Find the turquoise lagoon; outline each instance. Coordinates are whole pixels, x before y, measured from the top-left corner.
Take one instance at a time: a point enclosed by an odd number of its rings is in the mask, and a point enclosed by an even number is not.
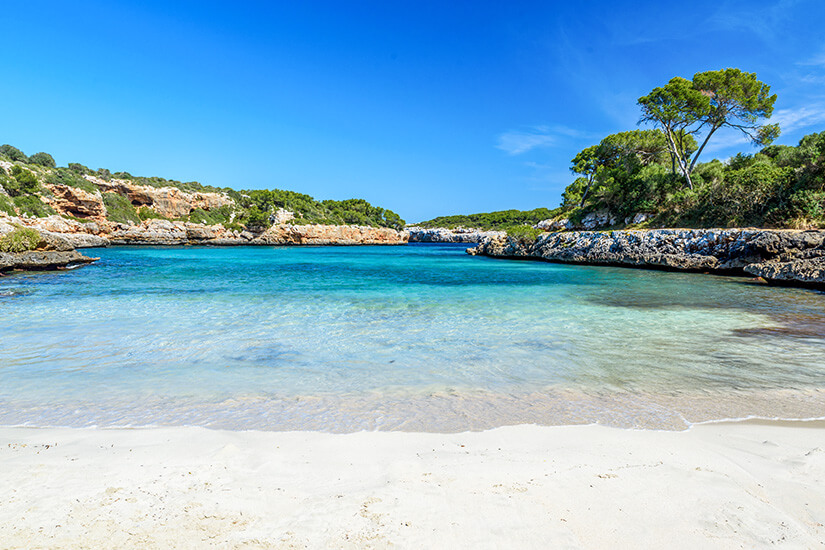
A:
[[[89,250],[88,254],[102,257],[98,264],[66,272],[18,274],[0,278],[0,425],[53,426],[130,426],[193,425],[229,429],[356,431],[361,429],[458,431],[521,423],[554,424],[598,423],[626,427],[682,429],[691,423],[741,417],[808,418],[825,416],[825,295],[814,291],[761,286],[742,278],[467,257],[462,246],[423,244],[398,247],[125,247]]]

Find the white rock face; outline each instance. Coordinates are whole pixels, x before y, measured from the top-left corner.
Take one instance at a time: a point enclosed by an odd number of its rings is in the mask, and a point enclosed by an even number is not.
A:
[[[294,213],[282,208],[278,208],[278,210],[274,213],[269,216],[269,220],[271,224],[278,225],[283,224],[295,219]]]
[[[613,217],[606,211],[599,211],[595,212],[592,212],[586,215],[582,221],[581,226],[586,230],[591,230],[602,227],[613,225],[615,225],[616,221],[615,217]]]
[[[650,215],[645,213],[638,213],[633,216],[625,218],[624,223],[627,225],[636,225],[642,223],[648,219],[649,219]]]
[[[559,231],[573,228],[573,225],[567,217],[562,219],[549,219],[543,220],[537,223],[534,227],[540,229],[547,231]]]
[[[491,237],[498,237],[507,234],[501,231],[486,231],[473,228],[468,228],[458,227],[453,229],[443,228],[424,228],[417,226],[410,226],[405,229],[409,234],[409,242],[432,242],[455,243],[480,243],[484,238]]]

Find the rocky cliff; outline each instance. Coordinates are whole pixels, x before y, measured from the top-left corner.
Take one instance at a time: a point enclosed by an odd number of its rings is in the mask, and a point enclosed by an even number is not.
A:
[[[477,247],[468,250],[469,254],[496,257],[534,259],[556,262],[598,265],[608,265],[695,271],[709,271],[736,274],[750,273],[777,283],[825,286],[825,230],[797,231],[793,230],[731,229],[659,229],[647,230],[552,232],[540,236],[534,241],[505,236],[484,239]]]
[[[478,229],[458,227],[453,229],[443,228],[424,228],[416,226],[410,226],[405,229],[409,234],[409,242],[453,243],[479,243],[486,238],[503,237],[506,233],[502,231],[486,231]]]
[[[31,249],[18,251],[7,251],[0,245],[0,273],[13,270],[50,270],[74,267],[94,262],[97,258],[87,257],[76,251],[69,241],[57,235],[47,232],[39,232],[35,234]],[[16,231],[19,227],[0,219],[0,240]]]
[[[43,218],[11,218],[0,215],[0,223],[15,224],[36,229],[46,234],[58,235],[76,248],[83,248],[116,245],[185,245],[189,244],[224,245],[398,245],[407,243],[408,234],[390,229],[363,226],[303,225],[279,224],[259,232],[231,230],[220,224],[209,225],[160,219],[150,219],[137,224],[124,224],[105,221],[79,221],[55,215]]]

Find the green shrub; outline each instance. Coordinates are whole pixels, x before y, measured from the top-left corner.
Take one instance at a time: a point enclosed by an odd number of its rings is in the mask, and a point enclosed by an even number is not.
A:
[[[77,172],[67,168],[55,168],[46,175],[45,182],[51,184],[65,185],[82,189],[90,193],[94,193],[99,190],[96,185],[81,176]]]
[[[19,211],[20,215],[26,214],[35,217],[46,217],[55,214],[55,211],[48,205],[44,203],[35,195],[26,194],[17,196],[13,199],[15,205]]]
[[[534,242],[538,237],[544,233],[544,231],[529,225],[517,225],[504,228],[508,236],[515,238],[523,242]]]
[[[40,235],[35,229],[19,227],[18,228],[0,238],[0,252],[23,252],[36,249],[41,240]]]
[[[227,224],[232,216],[232,207],[225,205],[219,208],[207,211],[199,208],[192,211],[189,217],[189,221],[208,225]]]
[[[11,198],[5,195],[0,195],[0,212],[3,212],[11,216],[15,216],[16,214],[14,207],[14,204]]]
[[[81,175],[91,174],[94,172],[87,167],[81,164],[77,163],[69,163],[68,166],[69,170]]]
[[[22,151],[8,144],[3,144],[5,145],[0,146],[0,154],[8,158],[13,161],[22,162],[27,162],[28,158]]]
[[[546,208],[538,208],[530,211],[509,210],[463,215],[458,215],[439,217],[416,224],[426,228],[439,227],[453,228],[459,226],[477,228],[487,230],[497,230],[522,225],[534,225],[540,221],[555,217],[562,212],[561,208],[551,210]]]
[[[146,206],[142,206],[137,209],[138,216],[141,221],[149,219],[167,219],[152,208]]]
[[[107,210],[107,217],[110,221],[127,224],[132,223],[139,224],[141,220],[135,208],[127,198],[115,193],[103,193],[102,197]]]
[[[17,196],[25,194],[37,193],[40,189],[36,176],[30,171],[14,165],[11,170],[12,180],[8,180],[4,182],[4,186],[9,194],[13,196]]]
[[[50,154],[43,152],[39,152],[30,156],[28,160],[28,164],[33,164],[41,166],[48,168],[56,168],[56,163],[54,159]]]

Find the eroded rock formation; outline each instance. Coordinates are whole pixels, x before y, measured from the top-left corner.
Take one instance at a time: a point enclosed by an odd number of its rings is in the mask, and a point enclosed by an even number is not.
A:
[[[653,230],[627,230],[603,232],[590,231],[547,233],[532,241],[507,236],[484,239],[476,248],[468,249],[468,253],[495,257],[536,259],[566,263],[626,266],[680,270],[750,273],[774,282],[825,285],[825,230],[798,231],[794,230],[732,229],[657,229]]]

